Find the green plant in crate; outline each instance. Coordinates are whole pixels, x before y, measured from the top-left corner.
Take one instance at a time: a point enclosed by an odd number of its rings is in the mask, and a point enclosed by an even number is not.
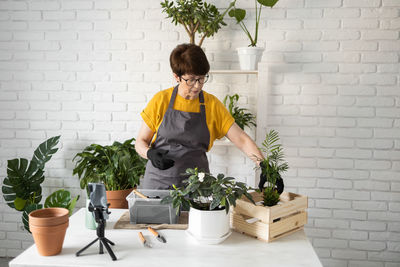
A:
[[[76,154],[73,160],[76,160],[76,164],[72,174],[78,174],[80,181],[80,186],[82,189],[86,189],[89,182],[102,182],[106,185],[106,190],[121,190],[133,188],[135,186],[140,184],[140,178],[143,177],[147,160],[140,157],[132,143],[136,139],[132,138],[121,143],[116,141],[111,145],[105,146],[97,144],[92,144],[88,146],[80,153]]]
[[[231,96],[230,95],[226,95],[223,102],[224,104],[228,109],[230,113],[233,117],[234,118],[237,125],[238,125],[243,131],[246,126],[250,128],[253,127],[251,126],[256,127],[256,120],[255,122],[256,117],[247,109],[243,108],[240,108],[237,104],[237,103],[239,99],[239,94],[235,94]],[[229,103],[228,106],[227,106],[227,102],[229,99]]]
[[[261,151],[265,154],[265,159],[261,162],[260,167],[263,175],[266,179],[266,185],[263,189],[264,206],[272,206],[277,204],[279,200],[280,193],[278,192],[277,185],[280,184],[283,186],[283,181],[281,177],[281,174],[289,169],[288,163],[284,159],[284,155],[282,145],[277,143],[279,140],[279,136],[278,132],[274,130],[270,130],[267,134],[262,144]]]
[[[237,22],[242,29],[250,40],[250,45],[248,46],[255,47],[256,47],[258,40],[258,32],[259,24],[261,16],[261,11],[263,6],[270,7],[272,8],[279,0],[254,0],[255,4],[255,30],[254,35],[252,35],[245,25],[244,20],[246,17],[246,10],[240,8],[236,8],[236,6],[232,9],[229,11],[228,15],[231,17],[235,18]]]
[[[44,174],[45,165],[57,151],[56,145],[58,144],[60,136],[55,136],[40,144],[38,148],[34,151],[34,155],[30,161],[24,158],[20,158],[8,160],[7,169],[7,177],[4,177],[2,189],[3,196],[7,205],[19,211],[23,212],[22,219],[25,229],[29,231],[29,223],[28,214],[32,211],[43,208],[43,206],[40,202],[42,198],[42,189],[41,185],[45,179]],[[70,212],[71,215],[76,203],[79,198],[79,195],[72,199],[69,191],[62,189],[53,193],[46,198],[44,205],[45,208],[50,207],[60,207],[67,208]]]
[[[172,18],[172,22],[176,25],[181,24],[189,36],[191,44],[195,44],[195,36],[197,32],[202,36],[198,45],[201,46],[205,38],[213,36],[223,26],[227,26],[223,19],[226,14],[235,4],[236,0],[231,3],[225,11],[221,14],[218,9],[214,5],[206,3],[201,0],[182,0],[170,1],[166,0],[161,3],[162,11],[166,13],[168,18]]]
[[[176,208],[178,213],[180,208],[187,210],[191,207],[201,210],[220,210],[225,208],[228,214],[231,205],[236,206],[236,200],[241,198],[244,194],[250,201],[254,203],[252,196],[247,192],[252,188],[248,188],[245,183],[239,182],[235,182],[233,177],[225,177],[224,174],[219,174],[215,177],[209,173],[199,172],[196,167],[195,169],[187,169],[186,172],[188,179],[184,181],[184,186],[179,188],[173,185],[174,190],[170,190],[170,195],[164,198],[161,202],[162,204],[172,203],[173,207]]]

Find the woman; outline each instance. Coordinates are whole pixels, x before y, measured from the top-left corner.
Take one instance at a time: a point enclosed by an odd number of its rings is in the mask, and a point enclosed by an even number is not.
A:
[[[211,148],[214,141],[225,136],[250,158],[258,164],[264,157],[252,139],[235,123],[233,118],[223,104],[214,96],[202,90],[203,85],[207,82],[210,66],[205,54],[199,46],[191,44],[180,44],[170,54],[170,65],[173,72],[173,76],[178,85],[160,92],[153,97],[141,114],[144,121],[137,137],[135,146],[138,153],[144,158],[149,158],[141,187],[148,189],[170,189],[172,185],[181,186],[183,181],[186,177],[182,175],[187,168],[197,167],[205,172],[209,172],[209,166],[206,153]]]

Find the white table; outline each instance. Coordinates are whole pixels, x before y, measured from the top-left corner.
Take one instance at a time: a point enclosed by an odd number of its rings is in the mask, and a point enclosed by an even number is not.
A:
[[[112,229],[114,224],[126,210],[111,209],[111,214],[107,224],[105,236],[116,244],[112,248],[118,260],[112,261],[106,250],[104,254],[98,254],[98,241],[77,258],[75,253],[97,237],[96,231],[86,229],[84,223],[85,210],[81,209],[70,218],[70,225],[67,231],[62,251],[60,255],[44,257],[38,254],[34,244],[9,263],[10,267],[35,266],[116,266],[173,267],[184,266],[191,267],[202,266],[207,267],[218,266],[239,267],[266,266],[270,267],[275,266],[286,267],[303,266],[307,267],[322,266],[313,248],[305,235],[304,231],[300,231],[272,242],[268,243],[234,232],[227,240],[218,245],[200,245],[193,240],[182,230],[162,230],[158,231],[168,240],[166,244],[161,243],[145,229],[141,230],[147,239],[151,240],[154,248],[144,248],[140,242],[138,236],[139,230]]]

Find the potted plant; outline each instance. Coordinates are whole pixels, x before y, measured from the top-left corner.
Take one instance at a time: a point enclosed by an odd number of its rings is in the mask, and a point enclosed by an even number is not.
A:
[[[139,185],[140,179],[144,176],[146,161],[136,151],[132,142],[136,140],[134,138],[126,140],[122,143],[116,141],[111,145],[104,146],[97,144],[92,144],[88,146],[74,157],[73,162],[76,158],[76,164],[72,174],[77,174],[80,180],[80,187],[87,190],[88,183],[93,182],[104,182],[107,192],[107,199],[110,203],[110,208],[128,208],[128,204],[126,198],[135,186]]]
[[[262,174],[265,180],[263,184],[260,185],[263,196],[263,202],[264,206],[272,206],[276,205],[279,201],[280,195],[283,190],[283,180],[280,174],[288,170],[288,163],[284,159],[284,155],[282,145],[277,143],[279,140],[279,133],[272,129],[266,136],[262,144],[261,151],[265,154],[265,159],[261,162],[260,166]]]
[[[252,127],[256,127],[256,120],[255,122],[256,117],[247,109],[243,108],[240,108],[237,104],[239,98],[239,94],[235,94],[231,96],[230,95],[226,95],[223,102],[224,104],[228,109],[230,113],[235,120],[236,123],[243,131],[245,127],[251,128]],[[227,106],[227,102],[229,99],[229,103],[228,106]]]
[[[251,201],[253,201],[251,196],[248,192],[249,188],[243,182],[235,182],[233,177],[226,177],[222,174],[219,174],[215,177],[208,173],[200,172],[196,169],[187,169],[186,172],[188,179],[184,181],[185,186],[178,188],[174,186],[174,190],[170,190],[170,195],[164,198],[161,203],[166,204],[172,202],[174,208],[176,208],[178,213],[181,207],[186,210],[189,210],[189,223],[187,233],[201,243],[210,244],[216,244],[222,242],[230,235],[229,218],[229,214],[230,206],[236,206],[236,200],[240,198],[244,195]]]
[[[41,185],[45,179],[44,174],[45,165],[58,150],[55,146],[58,144],[60,136],[55,136],[47,140],[39,145],[30,161],[24,158],[20,158],[8,160],[7,169],[7,176],[3,181],[2,191],[6,204],[12,208],[22,212],[22,220],[24,227],[28,232],[32,233],[40,255],[53,255],[58,254],[61,250],[68,222],[68,216],[71,215],[76,203],[79,198],[79,195],[72,199],[69,191],[62,189],[54,192],[46,198],[44,205],[40,203],[42,196],[42,189]],[[40,227],[31,220],[30,214],[40,214],[45,213],[49,224],[41,224]],[[61,222],[56,219],[58,215],[48,212],[52,210],[59,210],[63,210],[63,218]],[[59,241],[49,246],[47,241]],[[47,240],[44,244],[40,241],[42,237]],[[58,238],[54,238],[54,233],[58,233]],[[40,235],[36,234],[39,230]]]
[[[225,11],[221,14],[215,5],[209,4],[200,0],[192,0],[182,1],[184,0],[170,1],[166,0],[161,3],[162,11],[166,13],[168,18],[172,18],[172,22],[176,25],[181,24],[189,36],[191,44],[195,44],[195,39],[196,33],[200,33],[200,40],[198,44],[200,46],[202,45],[205,38],[213,36],[223,26],[227,26],[223,19],[227,12],[233,7],[236,0],[231,3]]]
[[[237,48],[239,59],[240,66],[242,70],[257,70],[257,65],[261,58],[264,48],[257,47],[258,37],[258,32],[259,24],[261,16],[261,11],[263,6],[272,7],[280,0],[254,0],[255,6],[255,31],[253,36],[245,25],[244,20],[246,16],[246,10],[239,8],[234,7],[228,12],[229,16],[235,18],[237,23],[245,33],[249,39],[250,43],[248,47],[243,47]]]
[[[281,174],[288,170],[288,164],[284,159],[282,145],[277,143],[279,139],[278,131],[272,130],[267,133],[262,145],[261,149],[264,154],[265,158],[261,163],[261,170],[262,174],[259,186],[260,190],[250,193],[256,205],[244,198],[238,199],[235,207],[232,212],[231,223],[233,229],[239,232],[256,238],[263,241],[270,242],[302,229],[307,222],[307,216],[308,198],[299,194],[283,191],[284,186]]]

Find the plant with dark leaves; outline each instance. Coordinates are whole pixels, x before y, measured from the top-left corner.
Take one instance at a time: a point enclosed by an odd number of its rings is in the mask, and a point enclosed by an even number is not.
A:
[[[266,181],[266,186],[262,185],[263,186],[264,206],[271,206],[276,205],[279,201],[279,196],[278,187],[283,187],[283,181],[281,177],[281,173],[286,172],[289,168],[288,163],[284,159],[284,155],[282,145],[277,143],[279,140],[279,134],[275,130],[271,130],[266,136],[262,144],[261,150],[264,154],[265,158],[260,165],[262,173],[262,176],[264,176]]]
[[[31,162],[24,158],[20,158],[8,160],[7,169],[7,177],[3,180],[2,193],[7,205],[19,211],[23,212],[22,219],[25,229],[29,231],[29,227],[28,214],[35,210],[43,208],[43,206],[40,202],[42,198],[42,189],[41,185],[45,179],[44,174],[45,165],[57,151],[56,145],[58,144],[60,136],[55,136],[40,144],[38,148],[34,152]],[[65,190],[61,189],[48,196],[45,201],[44,207],[63,207],[69,209],[71,215],[76,203],[79,198],[79,195],[71,200],[70,192]]]
[[[97,144],[92,144],[86,147],[82,152],[77,154],[73,160],[76,160],[76,164],[72,174],[78,174],[80,181],[80,186],[82,189],[86,189],[89,182],[102,182],[106,185],[106,190],[122,190],[132,188],[140,183],[140,178],[143,177],[147,160],[144,159],[136,152],[135,147],[132,143],[136,139],[132,138],[121,143],[116,141],[112,145],[104,146]]]
[[[235,182],[233,177],[225,177],[224,174],[219,174],[215,177],[208,173],[200,172],[196,169],[187,169],[186,172],[188,179],[184,181],[184,186],[179,188],[174,185],[174,190],[170,190],[170,195],[164,198],[161,203],[165,204],[172,203],[173,207],[176,208],[178,213],[180,208],[187,210],[191,207],[202,210],[216,210],[225,208],[228,214],[231,205],[236,206],[236,200],[241,198],[244,194],[250,201],[254,202],[252,197],[248,192],[251,188],[247,187],[245,183],[239,182]]]
[[[237,103],[239,99],[239,94],[235,94],[231,96],[230,95],[226,95],[223,102],[224,104],[228,109],[230,113],[235,120],[236,123],[243,131],[246,126],[250,128],[253,127],[251,126],[256,127],[256,116],[252,114],[249,110],[244,108],[240,108],[237,104]],[[227,102],[229,99],[229,103],[228,106],[227,106]]]
[[[237,22],[250,40],[250,45],[248,46],[255,47],[256,47],[258,40],[258,29],[261,16],[261,11],[263,6],[270,7],[272,8],[278,1],[279,0],[254,0],[255,4],[255,31],[254,36],[250,33],[245,24],[243,20],[245,19],[246,15],[246,10],[239,8],[234,7],[234,8],[229,11],[229,16],[235,18]]]
[[[166,13],[168,18],[172,18],[172,22],[176,25],[181,24],[189,36],[191,44],[195,44],[195,36],[197,32],[201,35],[199,44],[197,45],[201,46],[205,38],[213,36],[223,26],[227,26],[223,19],[226,14],[233,6],[236,0],[231,3],[225,11],[221,14],[218,9],[214,5],[206,3],[201,0],[182,0],[170,1],[166,0],[161,3],[162,11]]]

